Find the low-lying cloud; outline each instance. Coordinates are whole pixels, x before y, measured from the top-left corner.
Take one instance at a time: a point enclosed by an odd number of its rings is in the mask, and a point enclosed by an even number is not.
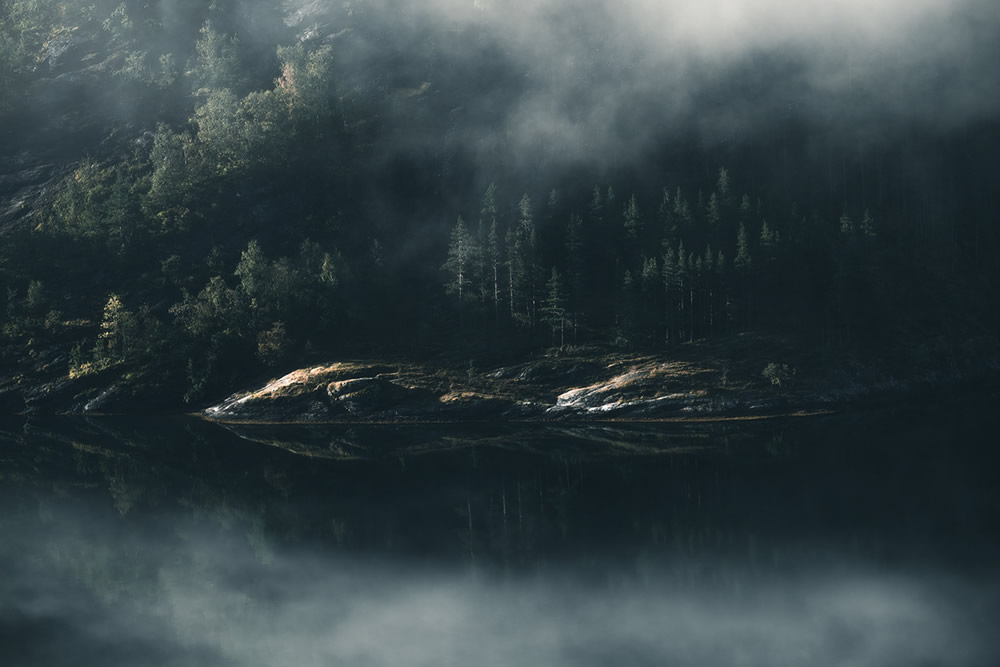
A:
[[[558,0],[435,0],[417,3],[377,0],[337,6],[334,17],[362,8],[380,20],[418,30],[438,31],[436,47],[453,70],[457,66],[483,94],[472,96],[455,119],[454,137],[482,151],[504,147],[542,153],[564,160],[627,160],[665,134],[697,128],[709,142],[745,135],[785,117],[814,122],[831,131],[849,131],[873,136],[903,122],[930,129],[951,129],[1000,112],[1000,48],[995,37],[1000,31],[1000,14],[991,0],[842,0],[791,2],[784,0],[710,0],[694,3],[678,0],[597,0],[581,3]],[[372,53],[412,48],[412,41],[407,39],[371,44]],[[432,85],[464,86],[466,79],[450,80],[442,67],[428,74]],[[469,53],[469,41],[453,35],[475,31],[478,45],[495,47],[482,53]],[[490,88],[500,58],[513,74]]]

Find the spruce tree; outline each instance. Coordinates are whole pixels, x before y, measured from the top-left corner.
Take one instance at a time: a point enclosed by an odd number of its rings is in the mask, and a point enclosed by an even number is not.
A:
[[[490,299],[494,309],[495,320],[495,324],[499,326],[500,292],[500,281],[501,251],[496,219],[494,218],[490,223],[489,229],[486,240],[485,254],[492,285],[492,291]]]
[[[678,304],[678,335],[679,339],[683,339],[685,333],[683,325],[687,311],[685,295],[689,279],[687,255],[683,241],[678,244],[676,269],[678,278],[677,284]]]
[[[693,250],[689,255],[687,265],[689,276],[688,280],[689,294],[689,342],[693,342],[695,329],[695,293],[702,271],[702,260],[700,256],[694,256]]]
[[[100,364],[112,364],[126,361],[129,357],[135,344],[138,327],[135,315],[125,307],[120,297],[112,292],[104,308],[99,337],[97,346],[95,350],[95,360]]]
[[[584,259],[583,254],[584,245],[583,240],[583,228],[581,216],[574,213],[569,218],[566,229],[566,240],[567,266],[569,290],[569,306],[571,310],[574,341],[576,340],[577,334],[579,315],[582,308]]]
[[[745,224],[749,222],[751,213],[753,208],[749,194],[744,194],[739,207],[739,219],[741,224]]]
[[[461,309],[468,294],[468,288],[470,275],[471,263],[474,256],[474,243],[460,215],[452,230],[447,259],[442,268],[448,275],[445,285],[446,293],[456,295]]]
[[[604,201],[602,193],[599,186],[595,186],[593,190],[591,198],[588,205],[588,213],[590,226],[595,230],[603,223],[604,209]]]
[[[745,277],[751,269],[752,260],[749,248],[749,243],[745,225],[741,223],[737,233],[736,256],[734,262],[734,267]]]
[[[720,167],[717,181],[716,190],[722,203],[725,203],[729,201],[730,193],[730,184],[728,171],[725,167]]]
[[[536,231],[531,200],[525,192],[518,204],[518,234],[519,240],[518,249],[521,255],[519,263],[522,268],[522,274],[521,279],[523,283],[522,292],[525,296],[524,311],[527,325],[534,328],[537,317],[537,308],[539,296],[536,261]]]
[[[762,223],[760,238],[761,245],[766,248],[774,245],[776,241],[776,235],[770,228],[766,220],[765,219]]]
[[[499,324],[501,251],[498,230],[498,209],[496,199],[496,185],[491,182],[484,194],[482,204],[480,216],[481,225],[485,228],[486,232],[481,254],[485,269],[485,275],[483,276],[485,300],[493,306],[495,320],[495,324]]]
[[[639,328],[644,337],[647,333],[655,332],[662,273],[656,256],[641,259],[642,297],[642,302],[638,318]]]
[[[673,213],[676,224],[679,228],[682,234],[687,233],[690,229],[692,221],[692,214],[688,203],[680,187],[678,187],[673,199]]]
[[[521,298],[524,271],[523,262],[523,253],[521,249],[521,237],[517,227],[510,227],[506,235],[506,258],[509,311],[509,316],[513,324],[518,321],[517,316],[519,312],[518,307]]]
[[[543,323],[550,327],[552,334],[552,344],[555,344],[556,333],[559,332],[560,350],[565,346],[565,328],[567,321],[567,313],[565,292],[561,276],[556,268],[552,268],[551,274],[546,286],[546,296],[543,304],[541,317]]]
[[[658,210],[657,219],[660,226],[663,237],[661,242],[664,249],[674,246],[679,239],[679,231],[673,212],[671,197],[668,189],[664,186],[660,203]]]
[[[722,221],[722,206],[719,195],[717,193],[713,192],[709,200],[707,212],[707,219],[712,230],[716,230]]]
[[[679,278],[677,262],[677,254],[673,248],[668,247],[665,252],[663,258],[662,274],[665,300],[665,310],[664,314],[665,332],[665,341],[668,345],[672,340],[671,334],[674,321],[673,315],[675,298],[675,293],[679,286]]]
[[[716,275],[716,281],[719,287],[720,313],[722,319],[721,323],[722,333],[724,336],[728,331],[728,326],[729,316],[728,312],[729,306],[729,295],[727,277],[726,257],[720,249],[717,255],[714,263]]]
[[[841,235],[846,238],[853,237],[855,229],[853,220],[845,211],[839,219],[839,227]]]
[[[749,243],[745,225],[741,222],[737,234],[737,245],[736,256],[734,260],[734,267],[737,271],[743,287],[744,295],[743,304],[744,322],[744,326],[749,326],[750,322],[751,298],[752,298],[751,283],[752,259],[749,247]]]
[[[633,193],[627,202],[623,212],[625,237],[629,242],[635,242],[640,238],[642,230],[641,220],[636,196]]]
[[[715,258],[712,252],[711,245],[708,245],[701,262],[702,272],[702,278],[707,294],[706,306],[707,334],[710,337],[714,335],[715,323],[715,281],[716,275],[714,267],[714,262]]]
[[[873,239],[876,237],[876,233],[874,219],[871,214],[869,209],[866,208],[862,222],[860,224],[860,230],[862,235],[867,239]]]

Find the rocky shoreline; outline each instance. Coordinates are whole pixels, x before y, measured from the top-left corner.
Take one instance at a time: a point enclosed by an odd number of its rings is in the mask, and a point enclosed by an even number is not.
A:
[[[598,358],[549,358],[462,375],[458,370],[345,362],[298,369],[251,391],[238,393],[200,412],[208,420],[232,423],[419,422],[446,421],[540,421],[693,420],[782,415],[800,412],[824,412],[854,404],[896,400],[905,397],[951,390],[978,379],[969,375],[928,373],[903,379],[865,369],[832,372],[808,382],[788,377],[776,383],[760,372],[750,375],[743,368],[734,373],[728,362],[706,363],[672,360],[656,355],[622,355]]]
[[[391,359],[340,361],[299,368],[195,411],[207,420],[228,423],[292,423],[578,421],[698,420],[755,417],[826,411],[949,393],[980,386],[995,387],[1000,373],[1000,357],[985,355],[964,363],[928,365],[882,363],[825,355],[777,338],[746,334],[721,342],[691,344],[660,352],[630,352],[600,348],[581,348],[511,361],[461,361],[458,355],[416,361]],[[0,414],[52,415],[175,414],[192,412],[173,398],[156,371],[124,374],[113,368],[74,379],[60,372],[65,356],[41,354],[34,361],[35,373],[0,377]]]

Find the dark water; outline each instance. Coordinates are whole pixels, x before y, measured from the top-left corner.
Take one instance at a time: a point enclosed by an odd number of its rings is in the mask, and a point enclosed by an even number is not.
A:
[[[988,402],[973,406],[922,406],[860,415],[694,426],[665,425],[256,428],[234,431],[192,419],[0,421],[0,665],[153,666],[277,665],[767,665],[1000,665],[1000,457]]]

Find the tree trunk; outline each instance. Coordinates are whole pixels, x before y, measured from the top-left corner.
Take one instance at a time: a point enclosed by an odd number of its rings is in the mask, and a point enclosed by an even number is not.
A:
[[[494,298],[495,316],[495,322],[496,326],[499,326],[500,319],[499,318],[499,292],[498,269],[496,262],[494,260],[493,265]]]
[[[694,302],[694,292],[693,281],[689,286],[689,319],[690,323],[689,338],[689,342],[693,342],[694,336],[694,312],[693,308]]]

